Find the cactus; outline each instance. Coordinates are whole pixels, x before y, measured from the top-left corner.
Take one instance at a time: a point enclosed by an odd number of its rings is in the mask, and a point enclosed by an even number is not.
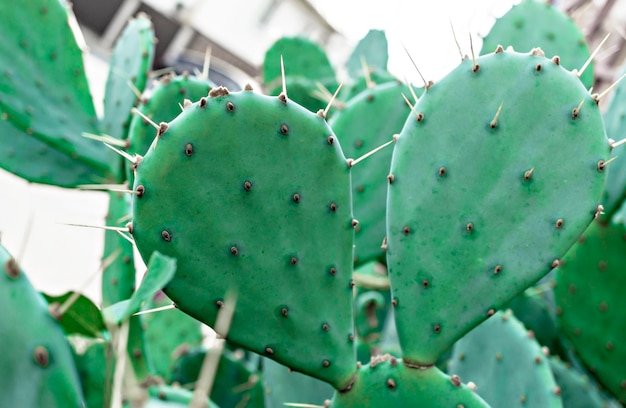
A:
[[[393,135],[401,131],[410,110],[402,95],[411,98],[411,90],[404,84],[394,82],[380,85],[362,92],[348,101],[345,107],[330,119],[329,123],[339,139],[345,155],[355,159],[392,140]],[[372,260],[385,261],[385,254],[381,247],[385,234],[386,222],[385,218],[387,189],[387,177],[391,161],[392,149],[388,148],[366,159],[365,163],[356,165],[352,171],[352,183],[354,216],[360,221],[355,231],[355,264],[360,265]]]
[[[384,30],[379,30],[371,29],[358,43],[350,55],[346,63],[346,69],[350,77],[355,78],[363,75],[363,62],[371,69],[376,72],[386,72],[388,61],[388,44]]]
[[[484,401],[465,385],[461,384],[461,379],[457,376],[449,377],[435,367],[431,367],[418,369],[407,367],[406,363],[389,355],[383,355],[375,358],[367,365],[361,367],[353,387],[349,392],[335,394],[330,404],[330,408],[341,408],[371,406],[376,407],[388,406],[409,407],[432,406],[433,402],[442,407],[447,406],[461,406],[466,408],[477,407],[489,407]]]
[[[180,309],[212,326],[228,291],[241,293],[227,340],[342,388],[348,384],[355,371],[351,309],[351,287],[353,228],[356,224],[352,217],[349,168],[336,138],[324,120],[284,97],[261,96],[249,90],[231,94],[224,88],[215,88],[210,96],[187,107],[154,142],[136,171],[132,234],[143,257],[155,250],[178,258],[177,275],[164,290]],[[306,287],[309,296],[301,296],[300,287]],[[194,215],[188,220],[180,214]]]
[[[570,70],[577,70],[583,67],[591,55],[584,35],[571,18],[549,3],[541,0],[523,0],[522,2],[514,6],[503,16],[498,19],[484,39],[481,54],[491,53],[499,44],[505,47],[511,46],[522,52],[527,52],[536,47],[542,48],[547,55],[558,55],[564,67]],[[593,86],[593,62],[587,68],[580,77],[587,90]]]
[[[387,262],[395,307],[394,311],[404,360],[417,365],[433,364],[445,349],[515,296],[558,265],[559,260],[597,213],[605,178],[604,165],[610,152],[598,106],[576,76],[558,65],[558,60],[546,59],[539,50],[524,54],[498,49],[495,53],[464,61],[446,77],[426,91],[414,108],[415,114],[408,119],[394,149],[390,174],[387,208]]]
[[[624,404],[626,400],[626,377],[622,362],[626,360],[626,322],[623,317],[623,311],[626,307],[626,299],[622,293],[626,278],[624,271],[624,259],[626,229],[622,222],[599,223],[595,221],[564,257],[564,263],[557,270],[555,291],[558,323],[573,345],[577,354],[603,385]]]
[[[264,387],[265,399],[265,406],[269,408],[282,407],[287,403],[323,404],[332,398],[334,390],[329,384],[304,374],[292,371],[283,365],[277,363],[270,359],[263,359],[263,374],[262,378]]]
[[[3,378],[0,396],[0,407],[82,407],[83,397],[79,377],[74,362],[71,348],[58,322],[49,314],[47,302],[33,287],[15,260],[4,247],[0,246],[0,262],[2,269],[0,276],[0,309],[4,311],[0,318],[0,331],[3,335],[2,346],[3,352],[0,358],[0,365],[8,374]]]
[[[107,163],[111,156],[103,144],[81,137],[82,132],[97,132],[97,118],[83,66],[82,53],[67,22],[69,12],[63,3],[58,1],[27,2],[19,7],[5,1],[0,6],[0,13],[3,17],[0,32],[3,39],[0,49],[0,64],[3,68],[0,77],[0,135],[3,147],[0,157],[0,166],[31,181],[68,187],[95,182],[105,182],[112,178]]]
[[[102,342],[93,342],[83,353],[79,353],[76,357],[76,365],[79,374],[87,408],[101,408],[110,406],[111,386],[115,368],[115,363],[110,343]]]
[[[561,392],[555,381],[547,358],[544,354],[532,331],[527,331],[511,312],[498,312],[469,333],[454,345],[453,354],[448,367],[448,373],[453,373],[476,385],[478,394],[489,404],[494,407],[520,407],[524,406],[541,407],[562,407]]]

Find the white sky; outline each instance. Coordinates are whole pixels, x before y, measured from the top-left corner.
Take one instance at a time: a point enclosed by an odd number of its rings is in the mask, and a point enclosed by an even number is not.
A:
[[[1,241],[19,260],[36,287],[54,295],[81,288],[89,276],[97,271],[102,249],[102,230],[66,226],[61,223],[80,223],[103,226],[107,207],[106,195],[100,193],[68,190],[52,187],[32,185],[0,169],[0,225]],[[405,76],[415,84],[422,83],[401,46],[406,46],[427,80],[437,80],[456,66],[460,58],[450,27],[451,21],[464,53],[470,54],[469,33],[473,34],[476,54],[480,50],[481,42],[477,34],[485,34],[497,16],[502,14],[511,6],[512,0],[435,1],[386,0],[382,2],[363,1],[311,0],[329,20],[349,38],[355,42],[364,36],[370,28],[386,30],[390,48],[389,70],[400,78]],[[93,96],[100,99],[107,70],[92,59],[86,59],[90,77],[94,83]],[[87,295],[99,303],[100,297],[99,277],[83,289]]]

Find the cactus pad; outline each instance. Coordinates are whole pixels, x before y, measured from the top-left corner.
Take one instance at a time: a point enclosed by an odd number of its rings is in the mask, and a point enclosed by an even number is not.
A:
[[[209,96],[187,107],[155,141],[137,168],[133,206],[133,235],[144,260],[155,250],[177,258],[177,274],[164,290],[181,310],[212,326],[228,292],[237,292],[237,302],[231,327],[227,335],[229,341],[271,358],[294,369],[324,380],[341,389],[349,383],[356,370],[351,303],[352,299],[352,250],[355,221],[352,217],[349,169],[336,137],[323,118],[308,111],[291,100],[260,95],[250,91],[230,93],[224,88],[215,88]]]
[[[435,367],[415,369],[407,367],[402,360],[386,355],[376,357],[367,365],[361,367],[352,389],[346,392],[336,393],[330,404],[330,408],[367,407],[418,407],[427,406],[472,408],[473,407],[489,407],[484,401],[464,384],[458,376],[449,377]]]
[[[492,52],[499,44],[505,47],[511,46],[519,52],[528,52],[535,47],[541,47],[547,55],[558,55],[564,67],[570,70],[580,70],[586,62],[590,55],[585,36],[572,19],[554,6],[543,0],[523,0],[520,4],[513,6],[505,15],[498,19],[487,35],[483,40],[481,55]],[[593,86],[593,63],[591,63],[582,75],[581,80],[587,89]]]
[[[626,260],[626,229],[623,224],[594,222],[567,254],[562,265],[557,270],[555,293],[557,305],[557,315],[560,326],[570,340],[580,358],[601,383],[620,400],[622,404],[626,403],[626,374],[623,363],[626,359],[626,320],[623,315],[626,308],[626,298],[623,293],[626,282],[625,264]]]
[[[493,407],[562,407],[560,392],[551,370],[549,362],[532,332],[527,330],[510,312],[499,312],[466,335],[454,345],[453,354],[448,367],[448,373],[455,373],[465,380],[475,383],[479,395]]]
[[[392,160],[387,207],[387,262],[395,308],[395,315],[404,361],[429,366],[454,342],[504,304],[550,271],[597,214],[605,179],[604,164],[610,153],[598,106],[576,76],[543,56],[540,50],[524,54],[499,49],[496,53],[463,62],[446,77],[426,91],[415,107],[415,115],[410,116],[396,144]]]

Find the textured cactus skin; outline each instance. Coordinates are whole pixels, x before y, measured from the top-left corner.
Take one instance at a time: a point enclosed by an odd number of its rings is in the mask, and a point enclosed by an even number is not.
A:
[[[361,367],[353,387],[350,391],[341,393],[336,392],[330,404],[330,408],[366,407],[420,407],[432,406],[435,401],[437,406],[446,407],[489,407],[477,394],[459,382],[457,386],[453,383],[452,379],[435,367],[415,369],[406,367],[403,361],[386,355],[385,357],[381,356],[367,365]]]
[[[81,132],[96,132],[97,119],[83,66],[82,53],[67,22],[68,11],[62,2],[54,0],[28,1],[18,7],[8,2],[0,3],[0,33],[3,39],[0,45],[0,64],[3,68],[0,77],[0,140],[4,146],[0,155],[0,166],[32,181],[69,187],[110,178],[107,162],[110,155],[100,143],[81,137]]]
[[[7,374],[1,381],[0,407],[51,407],[82,407],[83,397],[79,377],[75,366],[71,348],[60,326],[48,312],[48,305],[44,299],[33,287],[24,273],[4,247],[0,246],[0,264],[3,268],[0,272],[0,308],[3,312],[0,316],[0,330],[2,334],[2,346],[3,352],[0,356],[0,365]]]
[[[603,204],[605,209],[600,219],[609,220],[614,213],[619,209],[621,204],[626,197],[626,145],[622,145],[613,149],[611,155],[614,160],[607,168],[607,179],[605,187]],[[603,115],[607,137],[619,141],[625,137],[626,133],[626,81],[621,81],[613,92],[609,103]],[[621,75],[626,74],[626,65],[621,68]]]
[[[557,316],[561,329],[571,341],[579,357],[604,386],[618,398],[623,405],[626,401],[626,375],[623,364],[626,359],[626,323],[623,312],[626,308],[626,298],[623,293],[626,277],[624,264],[626,247],[626,229],[623,224],[594,222],[580,239],[568,252],[564,258],[564,264],[557,269],[555,293],[557,306]]]
[[[164,290],[180,309],[207,324],[213,325],[226,293],[232,290],[239,294],[228,340],[341,388],[347,385],[357,368],[353,349],[352,296],[351,286],[353,231],[349,170],[336,137],[323,119],[293,102],[244,91],[210,98],[191,105],[169,125],[167,132],[156,140],[137,169],[135,187],[142,186],[144,193],[133,200],[133,236],[144,259],[154,250],[178,259],[177,275]],[[306,296],[300,290],[307,287]]]
[[[322,405],[326,400],[330,400],[333,396],[334,390],[330,385],[317,379],[298,372],[291,371],[286,367],[269,359],[263,359],[263,374],[262,378],[264,387],[265,401],[265,406],[269,408],[279,407],[283,407],[285,403],[301,403]]]
[[[598,387],[587,377],[572,367],[568,366],[559,359],[555,357],[551,357],[549,361],[555,379],[561,391],[561,397],[563,402],[563,406],[567,408],[619,408],[622,406],[616,401],[607,398],[600,393]]]
[[[211,400],[221,407],[228,407],[245,406],[251,408],[264,408],[264,391],[262,383],[262,377],[257,373],[249,371],[242,360],[229,351],[225,351],[221,354],[210,396]],[[191,386],[197,381],[207,350],[200,347],[196,347],[181,354],[173,365],[172,376],[172,381],[183,386]]]
[[[146,314],[143,319],[146,344],[146,351],[153,365],[154,373],[162,377],[165,381],[169,383],[175,352],[180,347],[192,347],[200,345],[202,341],[201,323],[178,310],[168,310],[163,312]],[[170,304],[170,300],[162,293],[158,293],[153,300],[144,307],[148,310]]]
[[[131,108],[139,103],[138,98],[129,83],[141,93],[145,88],[154,57],[154,31],[150,19],[144,15],[139,15],[129,21],[119,39],[117,40],[110,59],[110,68],[105,90],[104,107],[104,119],[101,127],[104,133],[119,139],[126,139],[131,119]]]
[[[575,75],[542,56],[508,51],[476,58],[481,69],[473,73],[473,60],[467,60],[424,94],[414,109],[423,115],[422,121],[410,116],[396,144],[392,160],[387,211],[387,264],[395,304],[395,317],[405,361],[430,364],[455,341],[516,295],[547,273],[593,219],[600,201],[605,173],[598,170],[598,162],[609,157],[609,149],[598,107]],[[582,100],[586,102],[575,120],[572,113]],[[491,128],[500,105],[502,107],[496,126]]]
[[[547,357],[543,353],[539,344],[534,337],[513,314],[509,312],[498,312],[455,343],[448,369],[448,374],[457,374],[465,381],[470,381],[476,384],[478,394],[489,404],[494,407],[563,407],[562,401]]]
[[[505,15],[498,19],[483,41],[481,55],[492,52],[499,44],[505,47],[513,46],[515,50],[522,52],[528,52],[535,47],[541,47],[547,55],[559,55],[564,67],[570,70],[582,68],[590,55],[585,36],[572,19],[557,8],[541,0],[523,0],[520,4],[513,6]],[[593,86],[593,63],[591,63],[582,75],[581,80],[587,89]]]
[[[150,118],[156,123],[169,122],[181,113],[181,107],[185,99],[196,101],[203,97],[208,95],[210,89],[216,86],[207,79],[185,74],[174,76],[169,75],[160,79],[150,91],[148,95],[144,95],[143,99],[137,108],[142,113]],[[129,136],[130,143],[127,152],[132,155],[136,154],[144,155],[154,140],[156,133],[155,129],[139,115],[135,115],[130,123]]]
[[[411,93],[407,86],[396,81],[367,89],[350,99],[343,110],[338,112],[328,121],[339,139],[345,155],[355,159],[391,140],[393,135],[401,131],[411,110],[402,97],[403,93],[411,99]],[[352,179],[353,209],[355,217],[360,221],[355,231],[355,264],[360,265],[374,259],[385,262],[385,252],[380,248],[386,233],[385,215],[386,211],[387,179],[393,151],[392,147],[388,147],[363,161],[355,165],[351,171]],[[416,94],[422,94],[419,89]]]
[[[559,335],[556,322],[556,317],[554,301],[554,297],[551,289],[530,287],[530,289],[517,296],[510,302],[506,305],[506,309],[511,309],[515,317],[522,322],[527,329],[533,331],[537,340],[540,345],[548,347],[553,355],[560,349]]]

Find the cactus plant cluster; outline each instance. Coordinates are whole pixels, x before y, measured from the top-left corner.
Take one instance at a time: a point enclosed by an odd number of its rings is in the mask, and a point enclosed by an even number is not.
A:
[[[305,38],[281,38],[267,52],[263,71],[265,88],[232,92],[203,76],[169,73],[150,83],[155,36],[148,16],[131,19],[113,49],[102,118],[97,118],[82,67],[81,52],[66,24],[69,12],[62,2],[30,0],[21,8],[0,5],[4,74],[0,76],[0,166],[35,183],[108,190],[109,208],[102,263],[102,303],[99,307],[79,293],[43,297],[33,289],[14,257],[0,247],[0,300],[3,310],[0,367],[13,374],[0,382],[0,406],[99,407],[271,407],[289,403],[333,407],[617,406],[626,402],[624,298],[624,162],[621,145],[623,92],[619,86],[606,113],[598,106],[603,95],[591,94],[592,66],[581,69],[590,55],[581,33],[565,15],[538,0],[524,0],[496,23],[479,56],[468,56],[443,79],[420,88],[397,80],[388,70],[385,33],[372,29],[355,49],[344,68],[349,78],[341,91],[336,71],[321,46]],[[137,285],[134,246],[148,269]],[[207,348],[201,324],[216,330],[215,346]]]

